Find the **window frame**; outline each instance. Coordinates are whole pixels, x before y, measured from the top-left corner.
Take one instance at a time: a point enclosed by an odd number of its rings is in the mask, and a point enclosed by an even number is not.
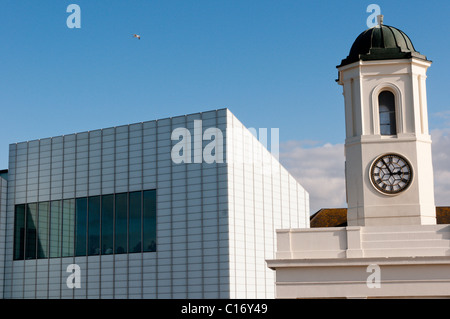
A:
[[[403,99],[401,90],[397,86],[392,83],[385,82],[379,84],[372,90],[371,113],[372,118],[370,130],[369,134],[374,135],[378,135],[382,138],[395,138],[400,134],[404,133],[403,104]],[[382,135],[380,129],[379,94],[385,91],[389,91],[394,95],[395,109],[396,131],[396,135]]]
[[[15,210],[14,217],[13,260],[31,260],[70,257],[77,257],[137,253],[156,252],[157,226],[157,189],[87,196],[65,199],[17,204],[13,206]],[[126,233],[125,237],[126,243],[125,252],[116,252],[116,199],[118,195],[126,198]],[[103,199],[112,195],[112,212],[107,212],[108,217],[113,218],[108,225],[112,227],[112,251],[107,253],[103,249]],[[99,206],[95,211],[100,215],[95,217],[95,223],[98,233],[99,248],[97,253],[90,253],[90,240],[93,233],[89,231],[92,218],[89,213],[89,202],[97,198]],[[46,222],[42,223],[47,231],[44,235],[46,248],[45,255],[38,255],[38,249],[40,238],[39,220],[41,207],[47,207],[45,217]],[[130,194],[139,193],[139,203],[136,201],[134,206],[139,210],[139,216],[130,213],[131,206]],[[136,234],[131,239],[130,220],[132,215],[137,223],[135,227]],[[144,247],[144,240],[147,236],[154,239],[154,246],[150,248]],[[147,212],[144,200],[149,199],[145,194],[151,194],[152,202]],[[136,251],[130,248],[130,243],[134,244],[139,239],[140,250]],[[81,211],[78,206],[81,201],[85,202]],[[146,223],[148,215],[152,218],[151,224]],[[55,220],[53,216],[53,208],[57,208]],[[30,215],[30,206],[35,215]],[[34,225],[31,229],[27,228],[30,223]],[[81,222],[85,222],[84,226],[76,224]],[[52,231],[57,231],[56,236],[52,235]],[[57,238],[57,243],[52,239]],[[96,229],[94,236],[98,234]],[[83,245],[80,250],[79,244]],[[82,216],[77,215],[82,212]],[[84,230],[80,234],[79,230]],[[53,223],[56,219],[57,224]]]
[[[395,94],[390,90],[384,90],[378,92],[378,109],[379,125],[380,135],[385,136],[393,136],[398,134],[397,125],[397,114],[396,101]],[[389,105],[382,104],[382,94],[389,94]],[[386,123],[382,122],[382,116],[383,112],[389,119]],[[383,126],[389,127],[389,134],[384,133]],[[388,110],[382,112],[381,106],[385,106]]]

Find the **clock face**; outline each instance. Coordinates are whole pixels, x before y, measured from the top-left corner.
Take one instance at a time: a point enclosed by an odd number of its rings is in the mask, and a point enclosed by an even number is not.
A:
[[[373,185],[377,190],[385,194],[394,195],[406,190],[412,182],[412,168],[409,162],[402,156],[395,154],[388,154],[378,157],[372,164],[370,171],[370,178]]]

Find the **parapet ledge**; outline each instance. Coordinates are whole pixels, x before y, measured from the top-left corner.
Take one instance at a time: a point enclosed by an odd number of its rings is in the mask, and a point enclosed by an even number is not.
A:
[[[450,225],[407,225],[403,226],[356,226],[324,228],[290,229],[277,230],[277,246],[276,259],[312,259],[331,258],[400,257],[427,256],[450,256]]]

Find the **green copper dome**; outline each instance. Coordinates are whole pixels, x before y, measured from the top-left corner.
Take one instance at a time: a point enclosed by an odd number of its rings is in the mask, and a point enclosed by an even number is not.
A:
[[[380,24],[361,33],[354,42],[347,58],[343,60],[339,67],[353,63],[357,61],[381,60],[390,59],[405,59],[413,57],[426,60],[425,56],[416,51],[409,37],[402,31],[394,27]]]

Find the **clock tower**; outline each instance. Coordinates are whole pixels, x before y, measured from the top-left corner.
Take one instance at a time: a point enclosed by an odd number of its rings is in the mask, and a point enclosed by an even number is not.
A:
[[[345,146],[348,213],[346,227],[315,227],[304,229],[284,229],[277,231],[277,251],[275,260],[267,260],[268,266],[276,271],[276,298],[450,298],[450,226],[437,224],[434,200],[431,140],[428,130],[426,91],[426,72],[432,63],[427,58],[416,51],[405,33],[395,28],[380,23],[375,27],[364,31],[355,41],[347,58],[338,66],[339,74],[338,83],[343,86],[345,102],[346,137]]]
[[[434,198],[434,187],[430,136],[428,126],[426,88],[426,73],[431,63],[425,56],[416,51],[409,37],[399,29],[384,24],[380,15],[378,25],[363,32],[356,39],[347,58],[337,67],[339,74],[338,83],[343,86],[343,93],[345,101],[346,138],[345,143],[346,173],[346,186],[348,209],[347,221],[349,226],[418,225],[436,225],[436,216]]]

